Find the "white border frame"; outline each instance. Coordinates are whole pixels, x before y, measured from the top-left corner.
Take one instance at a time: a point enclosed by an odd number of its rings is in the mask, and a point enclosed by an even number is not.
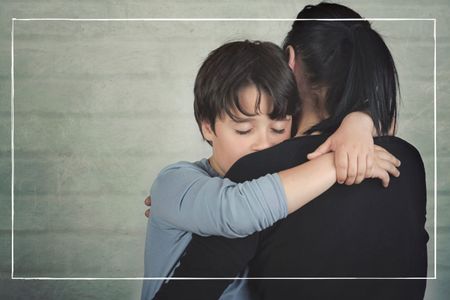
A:
[[[434,159],[434,277],[284,277],[278,277],[272,278],[268,277],[244,278],[240,279],[262,279],[279,280],[292,279],[315,280],[332,280],[360,279],[364,280],[381,279],[437,279],[437,146],[436,131],[437,125],[436,100],[436,18],[374,18],[352,19],[304,19],[280,18],[276,19],[258,18],[161,18],[99,19],[49,18],[12,18],[11,21],[11,279],[22,280],[163,280],[167,279],[176,280],[222,280],[224,279],[233,280],[237,278],[202,278],[190,277],[186,278],[178,277],[174,278],[168,277],[114,277],[110,278],[60,277],[14,277],[14,164],[14,99],[15,95],[14,90],[14,26],[16,21],[59,21],[82,22],[107,22],[111,21],[118,22],[136,21],[145,22],[149,21],[156,22],[197,21],[277,21],[336,21],[359,21],[363,20],[370,21],[433,21],[434,53]]]

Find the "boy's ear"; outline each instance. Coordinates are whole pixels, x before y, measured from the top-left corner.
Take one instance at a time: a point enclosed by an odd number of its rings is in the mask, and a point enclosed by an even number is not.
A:
[[[290,45],[289,45],[286,50],[287,51],[288,59],[288,64],[292,71],[294,71],[295,63],[295,61],[296,57],[294,48]]]
[[[204,139],[205,139],[210,142],[212,142],[213,138],[215,135],[215,134],[210,123],[207,121],[202,121],[201,124],[201,128]]]

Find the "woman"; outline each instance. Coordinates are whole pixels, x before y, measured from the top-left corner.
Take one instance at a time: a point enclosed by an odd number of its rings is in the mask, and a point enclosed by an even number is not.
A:
[[[248,263],[250,277],[426,277],[426,244],[428,237],[424,229],[426,193],[423,165],[417,150],[406,142],[396,138],[386,136],[376,141],[405,163],[400,178],[391,183],[391,187],[386,190],[369,181],[353,187],[335,186],[308,206],[267,230],[244,239],[206,238],[195,235],[173,277],[236,277]],[[352,111],[365,111],[371,116],[379,135],[392,134],[395,128],[396,108],[397,76],[392,56],[381,38],[366,21],[300,21],[294,23],[284,42],[284,47],[297,81],[302,105],[302,113],[296,138],[270,149],[247,156],[236,163],[226,175],[231,179],[238,182],[286,168],[304,161],[307,153],[326,139],[327,135],[335,130],[345,116]],[[255,292],[263,299],[394,299],[422,299],[426,281],[417,282],[413,280],[397,281],[371,280],[356,281],[309,281],[252,281],[252,290],[242,281],[216,281],[182,281],[172,280],[163,286],[155,299],[216,299],[222,294],[221,299],[250,299],[249,290]],[[297,19],[311,19],[362,18],[359,14],[348,8],[337,4],[322,3],[316,6],[307,6],[298,14]]]

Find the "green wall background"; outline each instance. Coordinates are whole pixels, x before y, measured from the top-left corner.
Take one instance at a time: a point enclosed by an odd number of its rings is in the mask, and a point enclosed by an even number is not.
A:
[[[146,220],[142,202],[156,174],[164,165],[180,160],[196,160],[209,154],[209,147],[202,142],[193,118],[192,105],[192,88],[197,69],[210,50],[227,41],[245,38],[267,40],[280,44],[291,23],[282,21],[248,22],[196,22],[192,21],[150,22],[110,22],[32,21],[15,20],[14,25],[15,96],[14,127],[14,277],[117,277],[142,277]],[[449,234],[450,197],[449,178],[450,145],[449,66],[449,20],[450,6],[447,0],[434,0],[423,4],[419,1],[341,1],[368,18],[437,18],[437,178],[434,177],[433,60],[434,50],[433,23],[429,21],[374,21],[373,25],[384,37],[394,56],[399,72],[402,96],[399,121],[399,136],[409,141],[419,149],[426,165],[428,190],[429,276],[434,276],[434,183],[436,178],[438,202],[437,247],[437,279],[428,281],[426,300],[446,299],[450,293]],[[11,18],[294,18],[307,1],[285,1],[281,4],[271,1],[197,1],[188,4],[182,1],[10,1],[0,0],[0,171],[0,299],[139,299],[141,282],[137,280],[11,280]]]

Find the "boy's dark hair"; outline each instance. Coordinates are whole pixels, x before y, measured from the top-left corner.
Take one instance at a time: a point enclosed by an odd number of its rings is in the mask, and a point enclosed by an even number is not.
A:
[[[200,68],[195,81],[194,92],[194,111],[196,120],[201,132],[201,122],[206,121],[210,124],[213,131],[215,130],[215,120],[227,114],[234,120],[233,110],[237,110],[246,116],[254,116],[258,111],[262,92],[271,98],[273,109],[268,116],[272,119],[281,119],[289,115],[295,116],[298,112],[299,100],[295,78],[287,63],[286,58],[281,48],[271,42],[250,41],[246,40],[227,43],[212,51],[205,60]],[[254,111],[244,111],[239,102],[238,94],[240,89],[253,84],[258,92],[258,99]],[[291,133],[296,133],[297,122],[293,120]]]
[[[393,59],[389,50],[380,35],[372,29],[369,21],[308,21],[296,20],[284,41],[283,50],[291,45],[302,60],[305,75],[309,82],[313,86],[326,88],[325,108],[329,117],[309,129],[306,133],[317,131],[324,132],[331,132],[335,130],[347,114],[354,111],[365,111],[371,115],[378,134],[383,135],[387,134],[391,126],[396,119],[397,109],[396,97],[399,86],[397,73]],[[308,5],[297,15],[297,19],[363,19],[359,14],[347,7],[331,3],[321,3],[317,5]]]

